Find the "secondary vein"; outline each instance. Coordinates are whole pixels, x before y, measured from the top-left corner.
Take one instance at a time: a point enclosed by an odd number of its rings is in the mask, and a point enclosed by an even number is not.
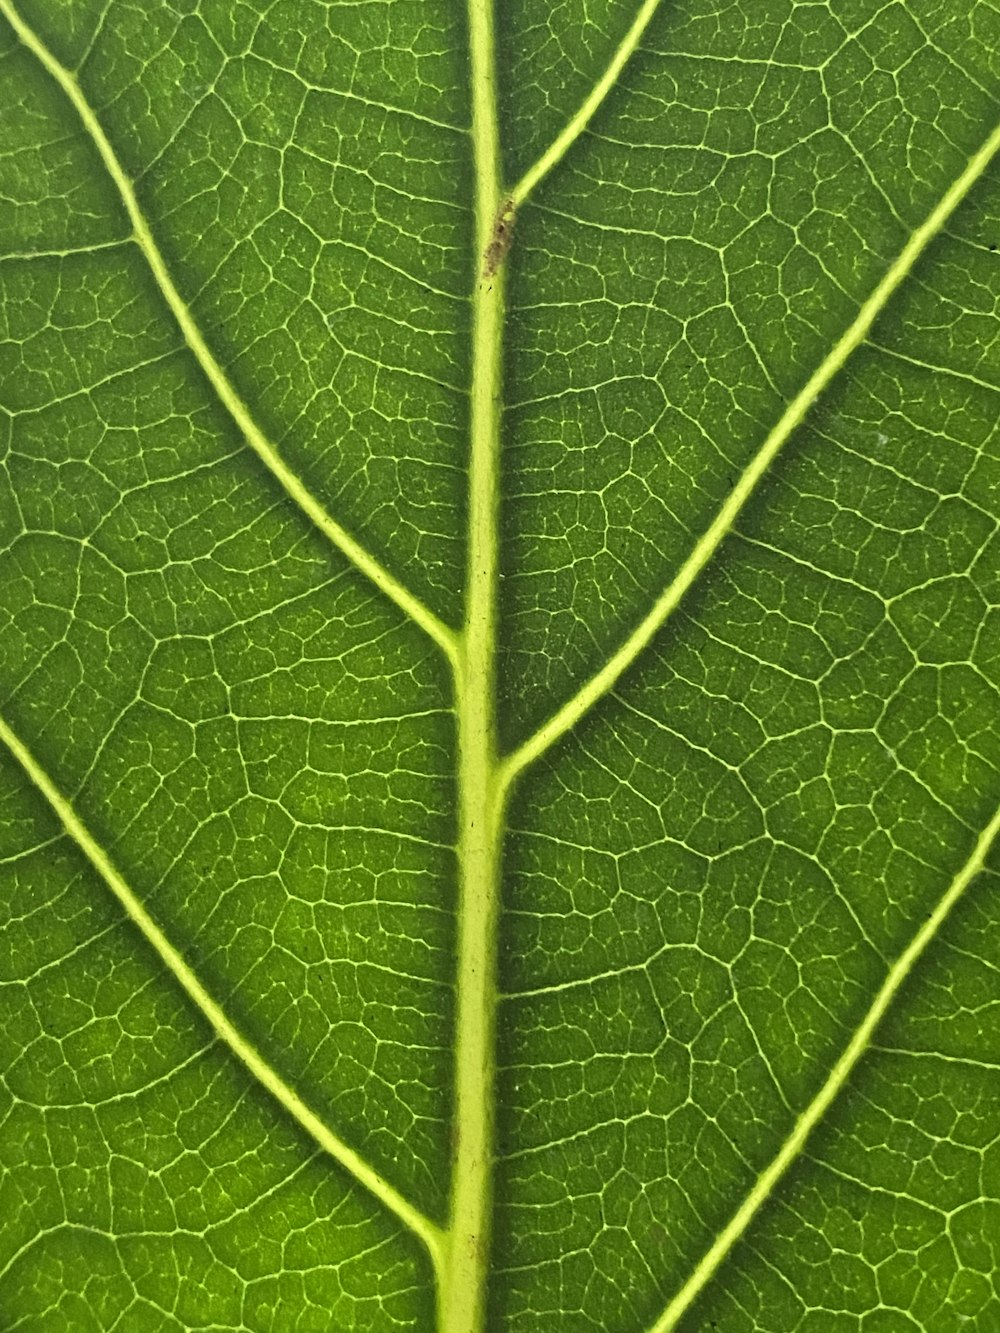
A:
[[[502,761],[503,778],[507,785],[571,729],[610,690],[647,647],[682,600],[729,532],[791,434],[801,425],[812,406],[867,337],[874,322],[924,252],[1000,150],[1000,122],[919,227],[915,231],[824,360],[787,407],[722,504],[716,516],[650,610],[620,646],[594,674],[518,748]]]
[[[105,883],[174,979],[221,1039],[243,1065],[308,1134],[317,1143],[424,1243],[436,1268],[440,1270],[443,1238],[439,1228],[377,1172],[360,1154],[326,1126],[244,1035],[236,1028],[153,918],[69,801],[4,718],[0,717],[0,739],[19,763],[26,775],[47,801],[68,834]]]
[[[606,69],[563,130],[510,190],[509,195],[514,208],[519,207],[546,175],[566,154],[571,146],[583,132],[617,81],[621,71],[634,53],[658,7],[661,0],[644,0],[632,24],[620,43]]]
[[[291,498],[325,536],[366,577],[433,640],[453,664],[456,659],[457,634],[330,515],[281,457],[278,451],[255,422],[247,406],[209,348],[185,300],[176,287],[137,198],[134,189],[100,123],[73,74],[62,65],[18,13],[10,0],[0,0],[0,12],[7,18],[24,46],[33,54],[63,90],[93,142],[128,214],[136,242],[187,344],[215,392],[251,448]]]
[[[846,1083],[869,1046],[876,1029],[908,976],[972,880],[983,869],[987,855],[1000,832],[1000,807],[980,835],[966,863],[946,889],[936,907],[889,970],[875,998],[822,1087],[796,1121],[785,1142],[691,1274],[651,1328],[650,1333],[670,1333],[713,1276],[794,1161],[801,1155],[807,1140]]]

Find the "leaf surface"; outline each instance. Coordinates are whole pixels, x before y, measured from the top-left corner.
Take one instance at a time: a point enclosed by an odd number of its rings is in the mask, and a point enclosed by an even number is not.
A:
[[[876,1333],[1000,1326],[997,971],[999,597],[1000,12],[985,0],[823,6],[772,0],[502,5],[494,44],[481,3],[139,5],[127,0],[0,0],[0,881],[3,887],[0,1324],[9,1329],[378,1329]]]

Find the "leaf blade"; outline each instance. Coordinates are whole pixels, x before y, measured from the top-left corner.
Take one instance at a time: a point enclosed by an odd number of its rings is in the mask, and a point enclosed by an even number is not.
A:
[[[684,1316],[748,1227],[797,1156],[804,1151],[806,1142],[848,1082],[859,1060],[864,1056],[878,1028],[910,974],[974,878],[981,873],[1000,830],[1000,808],[981,833],[968,860],[942,896],[938,904],[889,971],[872,1004],[819,1093],[799,1117],[792,1132],[715,1243],[698,1264],[683,1288],[676,1294],[653,1324],[651,1333],[670,1333]]]
[[[913,267],[993,161],[1000,148],[1000,122],[923,223],[914,230],[904,248],[819,367],[790,402],[781,417],[734,484],[719,511],[677,573],[636,628],[606,662],[505,761],[505,778],[509,783],[579,722],[601,697],[610,690],[650,644],[711,559],[793,432],[800,427],[810,409],[852,355],[867,339],[878,317]]]
[[[803,420],[661,632],[607,692],[511,784],[502,927],[499,1225],[489,1316],[498,1327],[649,1327],[815,1100],[902,950],[995,810],[996,743],[995,184],[990,170],[881,312],[878,325]],[[119,250],[122,219],[93,154],[0,25],[2,194],[9,198],[0,355],[0,651],[8,714],[229,1015],[294,1091],[438,1227],[463,1129],[449,1142],[457,875],[455,813],[491,761],[459,772],[451,683],[437,649],[313,533],[204,394],[134,247]],[[716,5],[662,6],[595,115],[519,212],[516,241],[496,250],[511,299],[501,518],[472,526],[503,541],[498,685],[506,752],[517,751],[630,634],[711,526],[732,484],[993,125],[997,69],[988,6],[927,1],[864,14],[758,0],[719,19]],[[230,381],[311,492],[446,624],[481,565],[462,532],[474,280],[490,267],[470,207],[464,41],[448,5],[332,7],[305,0],[193,10],[17,0],[86,91],[147,212],[171,274]],[[21,1240],[2,1298],[29,1321],[270,1327],[275,1299],[306,1326],[429,1327],[434,1276],[418,1244],[311,1151],[221,1052],[187,1033],[184,1003],[116,925],[48,816],[26,821],[11,797],[0,866],[19,914],[3,931],[15,1016],[1,1040],[10,1068],[1,1150],[24,1186],[10,1211]],[[988,870],[955,907],[827,1115],[681,1322],[739,1333],[862,1326],[885,1315],[936,1329],[993,1316],[986,1269],[996,1159],[984,1130],[993,1076]],[[555,11],[512,3],[500,24],[505,175],[515,179],[578,119],[634,18],[610,0]],[[96,1275],[89,1291],[44,1287],[46,1258]],[[504,204],[495,187],[480,232]]]

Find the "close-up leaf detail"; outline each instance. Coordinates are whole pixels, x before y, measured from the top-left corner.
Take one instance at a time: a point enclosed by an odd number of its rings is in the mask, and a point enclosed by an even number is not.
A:
[[[0,1329],[7,1333],[407,1330],[447,1333],[985,1333],[1000,1329],[1000,49],[997,0],[130,0],[0,0]]]

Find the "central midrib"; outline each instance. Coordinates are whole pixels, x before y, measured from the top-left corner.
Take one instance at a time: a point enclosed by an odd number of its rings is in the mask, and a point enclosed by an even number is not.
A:
[[[448,1231],[438,1289],[438,1333],[480,1333],[485,1324],[495,1153],[495,1067],[496,963],[505,790],[496,750],[495,687],[498,566],[498,499],[504,307],[504,264],[483,266],[501,204],[501,178],[496,107],[493,0],[468,0],[472,103],[472,141],[475,175],[475,230],[472,359],[470,381],[468,531],[465,615],[454,666],[458,741],[458,784],[459,788],[457,965],[453,1090],[451,1187]]]

